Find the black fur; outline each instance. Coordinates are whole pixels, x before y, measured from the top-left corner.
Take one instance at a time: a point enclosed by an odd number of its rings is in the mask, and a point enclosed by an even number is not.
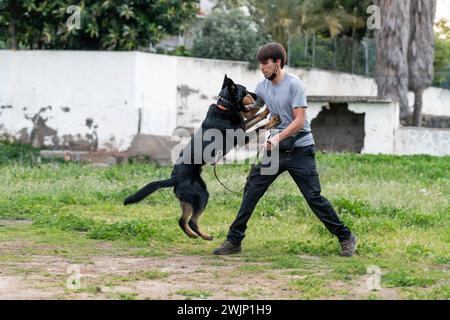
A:
[[[148,184],[134,194],[126,198],[124,202],[124,205],[135,203],[140,201],[150,194],[161,188],[163,188],[170,187],[175,185],[175,183],[173,179],[166,179],[168,180],[164,180],[152,182]]]
[[[180,226],[185,233],[192,237],[200,236],[205,240],[212,240],[212,237],[201,231],[198,225],[198,219],[205,208],[207,204],[209,196],[206,185],[201,176],[201,168],[207,162],[201,157],[201,163],[196,164],[177,163],[173,168],[170,179],[153,182],[148,184],[134,194],[125,199],[124,204],[126,205],[138,202],[157,190],[161,188],[174,187],[174,193],[181,203],[183,211],[182,216],[179,221]],[[222,87],[217,104],[225,106],[228,110],[222,110],[218,108],[216,104],[210,106],[206,117],[201,126],[202,130],[197,131],[195,135],[201,135],[208,129],[219,129],[223,134],[224,139],[221,144],[222,154],[228,154],[230,148],[225,150],[226,146],[225,141],[225,130],[230,129],[240,129],[244,130],[244,121],[240,113],[245,110],[242,102],[245,96],[250,95],[256,100],[256,95],[248,91],[242,85],[236,84],[225,75]],[[191,151],[191,162],[195,159],[193,146],[194,136],[180,154],[182,159],[187,151]],[[202,135],[202,155],[205,148],[214,141],[205,141]],[[188,211],[192,210],[192,216]]]

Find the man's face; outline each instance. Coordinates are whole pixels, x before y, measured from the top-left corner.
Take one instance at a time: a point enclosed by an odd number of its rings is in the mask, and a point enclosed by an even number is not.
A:
[[[275,67],[278,65],[279,68],[281,66],[279,64],[282,62],[279,60],[278,59],[276,63],[271,59],[269,59],[265,61],[260,61],[260,69],[263,74],[265,78],[269,78],[272,74],[278,70],[280,69]]]

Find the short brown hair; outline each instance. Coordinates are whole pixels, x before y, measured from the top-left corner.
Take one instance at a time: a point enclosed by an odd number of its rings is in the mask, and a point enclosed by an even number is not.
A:
[[[256,58],[261,62],[266,62],[268,59],[272,59],[275,63],[279,58],[281,61],[281,68],[283,68],[286,62],[286,52],[284,48],[280,43],[274,42],[273,43],[269,43],[263,46],[259,49]]]

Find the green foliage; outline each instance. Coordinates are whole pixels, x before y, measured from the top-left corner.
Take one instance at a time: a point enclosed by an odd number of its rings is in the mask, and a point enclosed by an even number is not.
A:
[[[290,56],[291,62],[291,66],[295,67],[310,68],[316,68],[364,75],[368,76],[372,75],[374,70],[376,57],[374,40],[366,38],[363,41],[355,40],[350,37],[342,36],[331,38],[327,35],[317,34],[314,40],[314,35],[295,35],[291,37],[291,52]],[[368,53],[367,62],[366,59],[365,45],[367,47]],[[366,69],[366,62],[367,64],[367,72]]]
[[[208,291],[192,290],[182,289],[184,290],[179,290],[175,292],[176,294],[184,296],[186,300],[189,300],[193,298],[197,298],[206,299],[212,295],[212,293]]]
[[[183,45],[179,45],[181,46],[178,46],[174,49],[169,49],[161,47],[156,47],[155,52],[158,54],[163,54],[167,55],[176,56],[190,57],[193,55],[192,54],[191,50],[190,50]]]
[[[119,299],[122,300],[136,300],[136,299],[138,295],[137,293],[130,293],[126,292],[128,293],[123,293],[119,294]]]
[[[0,165],[15,163],[22,164],[22,165],[27,164],[34,164],[38,162],[39,150],[28,145],[24,144],[12,144],[5,141],[0,141]]]
[[[435,74],[434,85],[441,86],[447,83],[450,85],[450,39],[448,40],[438,39],[440,38],[436,37],[435,48],[435,55],[434,66]]]
[[[366,10],[369,0],[300,0],[264,0],[260,1],[248,0],[225,0],[220,3],[228,7],[245,6],[251,14],[251,18],[255,21],[263,25],[266,33],[274,40],[281,43],[287,48],[289,34],[294,35],[302,35],[316,33],[321,33],[334,37],[340,34],[344,34],[351,35],[354,27],[356,32],[355,36],[360,39],[365,35],[365,19],[367,15]]]
[[[228,12],[221,10],[214,10],[206,19],[198,36],[194,41],[193,51],[193,55],[197,57],[246,61],[254,61],[258,48],[269,40],[262,32],[259,25],[251,22],[250,18],[241,11],[236,8]]]
[[[169,52],[168,54],[170,55],[181,56],[192,56],[192,54],[185,46],[181,45],[182,46],[177,46],[174,50]]]
[[[436,23],[437,30],[438,28],[438,32],[439,37],[448,40],[450,40],[450,20],[443,18]]]
[[[382,277],[382,283],[388,286],[393,287],[407,287],[411,286],[426,287],[433,285],[436,281],[430,277],[424,276],[419,275],[419,276],[414,275],[414,273],[410,271],[400,270],[390,272]]]
[[[434,65],[435,77],[433,85],[441,87],[450,88],[450,21],[442,19],[437,24],[438,31],[435,35],[435,56]]]
[[[293,280],[289,282],[291,290],[301,293],[304,299],[316,299],[324,294],[327,290],[331,291],[331,288],[326,288],[324,284],[325,281],[321,278],[317,276],[308,276],[303,279]]]
[[[176,1],[142,0],[129,1],[109,0],[84,0],[75,4],[81,7],[81,28],[69,27],[65,23],[73,13],[67,13],[68,3],[62,0],[50,1],[41,1],[35,0],[17,1],[17,12],[13,13],[9,6],[14,1],[0,0],[0,41],[10,41],[11,36],[8,31],[8,25],[15,19],[15,23],[18,42],[22,48],[37,49],[129,50],[146,49],[149,45],[158,43],[166,35],[174,35],[180,33],[185,26],[194,18],[197,11],[198,0]]]
[[[449,300],[450,298],[450,285],[446,284],[441,284],[443,285],[438,285],[434,287],[430,290],[413,290],[416,288],[409,288],[406,290],[407,294],[406,298],[410,300]]]
[[[72,214],[64,215],[65,214],[40,215],[34,214],[36,215],[30,215],[35,221],[37,225],[44,225],[68,231],[86,232],[89,239],[104,240],[117,240],[121,239],[126,240],[134,239],[140,241],[145,241],[156,236],[161,239],[166,238],[167,240],[171,240],[172,236],[159,233],[155,227],[152,227],[150,222],[142,219],[121,221],[115,223],[107,224],[93,219],[80,217]]]

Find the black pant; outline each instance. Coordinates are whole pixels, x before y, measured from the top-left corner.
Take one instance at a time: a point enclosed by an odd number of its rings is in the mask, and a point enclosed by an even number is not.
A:
[[[280,152],[279,161],[279,168],[275,174],[267,175],[261,174],[261,167],[265,167],[270,166],[270,162],[266,164],[260,164],[253,167],[249,175],[245,186],[243,198],[240,209],[235,220],[230,227],[227,239],[235,244],[240,244],[244,237],[248,222],[257,203],[275,179],[282,173],[287,170],[299,188],[309,206],[316,215],[324,224],[327,229],[333,234],[337,236],[340,241],[349,239],[351,234],[349,229],[342,223],[334,210],[328,200],[320,195],[321,191],[319,177],[316,169],[314,145],[303,147],[296,147],[290,153]]]

